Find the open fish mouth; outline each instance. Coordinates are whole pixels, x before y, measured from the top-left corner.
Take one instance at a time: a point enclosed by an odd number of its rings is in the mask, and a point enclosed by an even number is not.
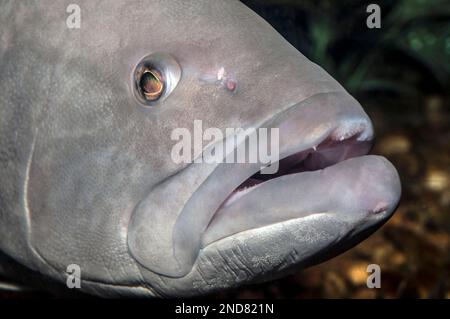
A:
[[[226,199],[215,213],[208,226],[203,237],[203,246],[220,239],[248,229],[259,227],[294,218],[298,218],[319,212],[306,210],[309,204],[296,202],[294,198],[305,197],[300,194],[312,194],[311,179],[321,179],[322,185],[321,193],[325,197],[333,181],[326,179],[335,177],[335,170],[345,169],[348,165],[361,166],[367,158],[342,164],[338,166],[334,166],[351,158],[362,156],[370,150],[372,144],[370,140],[358,141],[358,138],[362,131],[355,131],[355,135],[349,137],[343,140],[335,140],[332,135],[327,137],[316,146],[305,150],[301,150],[280,160],[278,165],[279,169],[276,174],[268,174],[256,173],[240,184]],[[387,209],[381,201],[372,211],[379,212]],[[293,207],[285,207],[289,197],[293,198]],[[284,207],[284,211],[274,214],[278,207]],[[253,210],[255,215],[246,213]],[[307,196],[306,200],[313,199]],[[296,208],[301,205],[302,209]]]
[[[377,156],[366,156],[371,147],[373,136],[372,124],[356,100],[344,92],[332,92],[313,96],[285,110],[267,122],[264,127],[279,127],[279,171],[275,174],[260,174],[261,164],[231,164],[223,163],[207,168],[203,165],[191,165],[176,176],[176,181],[168,181],[156,189],[136,209],[129,227],[128,241],[131,253],[144,268],[168,277],[184,277],[193,269],[199,255],[209,246],[247,231],[257,231],[272,225],[323,214],[332,214],[334,218],[347,221],[348,229],[339,228],[338,232],[360,232],[359,227],[367,228],[385,221],[396,208],[400,194],[400,182],[395,168],[384,158]],[[157,195],[179,192],[190,185],[192,189],[184,199],[177,198],[174,203],[153,202]],[[173,227],[170,235],[163,239],[164,232],[158,232],[158,227]],[[168,212],[165,218],[157,217],[151,212],[161,208]],[[150,241],[157,242],[156,238],[164,245],[144,245]],[[279,231],[272,236],[274,240],[282,235]],[[153,226],[151,230],[146,228],[148,223]]]

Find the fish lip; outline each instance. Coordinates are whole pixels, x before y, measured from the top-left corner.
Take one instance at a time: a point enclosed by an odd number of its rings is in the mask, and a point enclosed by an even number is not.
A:
[[[346,160],[351,157],[359,157],[369,153],[373,145],[373,138],[361,140],[358,140],[359,135],[364,131],[362,130],[356,130],[344,139],[337,140],[333,139],[333,132],[328,135],[323,136],[318,140],[314,144],[315,146],[307,148],[300,148],[292,154],[285,155],[279,158],[279,163],[293,156],[299,155],[299,153],[303,153],[305,157],[305,160],[308,155],[313,155],[322,151],[322,148],[338,147],[346,144],[350,146],[352,151],[360,149],[359,155],[346,157],[334,163],[327,165],[323,168],[332,166]],[[245,192],[250,191],[267,182],[262,180],[262,182],[244,189],[244,190],[237,192]],[[274,179],[288,175],[295,174],[294,172],[287,172],[273,178]],[[229,197],[221,204],[227,204]],[[310,169],[304,171],[314,171],[319,169]],[[253,175],[249,175],[247,179],[251,177]],[[235,194],[233,192],[230,196]]]
[[[369,118],[363,113],[365,116],[358,117],[355,123],[344,123],[342,126],[339,120],[327,130],[324,130],[321,135],[317,139],[313,140],[308,144],[294,146],[294,148],[280,153],[279,161],[280,161],[296,153],[310,150],[314,150],[328,140],[332,142],[341,143],[347,141],[356,137],[356,142],[367,143],[367,152],[358,156],[361,156],[369,152],[373,145],[374,139],[374,134],[372,124]],[[299,102],[295,103],[272,116],[264,123],[256,127],[255,130],[262,128],[268,128],[267,124],[290,111],[294,111],[300,108],[307,101],[318,96],[336,93],[347,93],[340,91],[332,91],[328,92],[321,92],[312,95]],[[242,181],[252,176],[250,172]],[[186,167],[181,170],[184,170],[193,165],[193,162]],[[219,163],[218,167],[225,165],[227,163]],[[225,138],[219,142],[224,143]],[[193,192],[191,197],[197,192]]]
[[[349,225],[354,224],[354,228],[349,231],[353,234],[361,232],[365,233],[366,225],[380,227],[392,215],[398,206],[401,190],[398,174],[393,165],[383,157],[374,155],[363,155],[345,159],[322,169],[284,175],[259,184],[246,190],[244,194],[231,202],[221,206],[216,212],[204,234],[202,245],[203,249],[217,242],[244,232],[259,229],[267,228],[275,224],[282,224],[291,220],[303,219],[315,215],[332,215]],[[240,209],[243,213],[239,215],[232,215],[227,219],[227,213],[233,212],[233,205],[239,205],[242,200],[245,204],[237,207],[246,207],[245,202],[252,193],[257,192],[259,188],[269,187],[271,190],[279,193],[284,191],[274,187],[274,183],[285,182],[289,178],[295,179],[300,182],[301,178],[308,174],[314,174],[319,178],[330,169],[335,171],[352,162],[360,162],[366,167],[375,167],[378,175],[373,178],[365,178],[368,174],[357,175],[355,184],[365,184],[370,186],[373,180],[377,180],[383,191],[375,190],[376,195],[366,199],[356,187],[351,192],[359,199],[355,200],[342,200],[340,205],[334,205],[326,209],[305,211],[305,213],[296,212],[295,216],[285,217],[276,216],[271,222],[264,221],[262,225],[254,220],[251,227],[246,227],[240,218],[249,213],[244,209]],[[231,219],[233,224],[238,225],[238,230],[230,231],[223,235],[214,234],[217,229],[217,225],[222,226],[225,220],[228,224]],[[342,185],[344,189],[348,188],[349,177],[340,175],[336,178]],[[266,195],[261,197],[264,192],[259,191],[259,201],[271,197]],[[261,215],[267,207],[256,204]],[[337,198],[336,194],[328,193],[328,197]],[[357,202],[358,211],[351,209]],[[354,169],[359,171],[360,167],[353,165]],[[276,199],[270,199],[276,202]]]
[[[350,96],[346,91],[331,91],[329,92],[321,92],[310,96],[299,102],[295,103],[272,116],[264,123],[256,127],[256,129],[262,128],[270,126],[272,122],[279,120],[279,124],[285,123],[289,118],[282,118],[289,115],[289,113],[302,113],[301,110],[306,103],[310,102],[314,104],[314,99],[325,97],[336,94],[346,98],[351,98],[352,101],[349,100],[350,109],[338,112],[337,117],[328,123],[329,127],[325,128],[320,136],[313,139],[303,145],[295,145],[283,151],[280,151],[280,160],[297,152],[306,150],[312,147],[320,144],[330,137],[336,140],[344,141],[341,137],[348,139],[357,136],[359,142],[366,142],[372,145],[374,136],[372,124],[370,120],[357,101]],[[208,213],[211,215],[200,231],[200,241],[207,228],[220,205],[224,202],[228,194],[220,201],[217,208]],[[200,193],[200,197],[205,198],[208,189],[202,193],[201,186],[197,190],[192,193],[189,201]],[[243,182],[242,181],[253,175],[255,171],[250,170],[240,182],[233,185],[233,190]],[[186,204],[178,219],[176,224],[181,225],[186,221],[182,218],[186,212]],[[215,172],[227,163],[220,163],[208,177],[208,179],[212,179]],[[320,106],[333,106],[333,103],[325,103]],[[359,109],[351,108],[359,105]],[[176,256],[177,251],[175,246],[174,251]],[[201,240],[199,246],[199,252],[201,248]],[[371,149],[369,147],[364,155]]]
[[[280,156],[279,163],[293,156],[304,154],[305,159],[310,155],[312,155],[316,153],[320,153],[323,144],[330,140],[330,136],[324,136],[314,143],[317,146],[306,148],[300,148],[292,154],[281,157]],[[256,184],[245,188],[241,190],[233,191],[221,205],[229,204],[229,200],[235,201],[234,197],[230,199],[230,196],[236,195],[240,195],[240,193],[246,193],[255,189],[256,188],[261,186],[269,180],[273,180],[270,178],[268,179]],[[360,141],[356,143],[350,142],[355,148],[360,146],[364,146],[368,150],[372,148],[373,140],[366,141]],[[348,139],[340,141],[335,141],[337,146],[348,141],[354,140],[354,137],[358,135],[356,132],[355,135],[349,137]],[[288,175],[295,174],[294,172],[288,172],[272,177],[275,179]],[[344,159],[326,166],[327,167],[332,166],[338,163],[346,160],[348,158],[344,158]],[[248,175],[247,179],[252,177],[254,175]],[[315,171],[315,168],[310,170],[304,170],[307,171]],[[245,180],[241,181],[244,182]],[[244,194],[241,195],[245,196]]]
[[[344,124],[337,122],[316,139],[311,141],[311,143],[306,145],[298,145],[289,150],[280,153],[279,162],[297,153],[310,151],[312,152],[321,147],[325,142],[338,143],[335,145],[346,142],[353,139],[360,144],[354,146],[360,146],[365,144],[365,151],[357,156],[361,156],[367,154],[372,148],[374,139],[373,128],[371,122],[368,118],[360,117],[361,122],[357,122],[352,126],[347,123]],[[322,93],[316,94],[300,102],[296,103],[271,117],[269,122],[281,116],[289,111],[294,111],[300,107],[307,100],[315,97],[321,94],[340,93],[343,92],[324,92]],[[240,181],[243,182],[254,174],[250,172]],[[256,128],[257,129],[266,127],[264,123]],[[224,163],[220,163],[219,166],[224,165]],[[227,200],[225,198],[221,205]],[[235,186],[237,187],[241,184]],[[215,217],[213,216],[211,220]],[[346,160],[347,158],[342,159]]]
[[[251,167],[239,164],[195,164],[191,163],[152,188],[148,195],[135,208],[128,225],[127,240],[130,253],[139,265],[155,273],[168,277],[180,278],[185,276],[193,269],[202,248],[202,237],[216,211],[229,194],[246,179],[261,169],[261,164],[256,164]],[[362,123],[363,130],[359,134],[360,140],[372,141],[373,133],[371,122],[357,101],[346,92],[326,92],[313,95],[276,113],[256,127],[280,127],[280,159],[301,150],[310,148],[330,136],[341,137]],[[177,191],[181,188],[191,187],[191,192],[184,192],[177,200],[170,203],[161,199],[169,192]],[[302,126],[279,126],[283,123],[286,124],[288,120],[298,121],[302,120]],[[217,184],[217,180],[224,181]],[[153,244],[147,245],[150,240]]]

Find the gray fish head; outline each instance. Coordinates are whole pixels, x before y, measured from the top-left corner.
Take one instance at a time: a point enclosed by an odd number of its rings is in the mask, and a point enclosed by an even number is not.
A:
[[[35,46],[36,60],[51,70],[53,87],[36,131],[32,160],[29,167],[28,204],[30,211],[30,241],[36,253],[59,275],[70,264],[81,265],[85,290],[100,294],[129,293],[174,296],[196,295],[253,282],[271,279],[327,259],[358,243],[386,221],[396,208],[401,193],[399,178],[394,167],[383,157],[367,156],[373,137],[372,123],[360,105],[326,72],[306,58],[286,41],[266,22],[238,1],[154,1],[117,2],[81,1],[83,18],[81,30],[60,30],[59,24],[47,24],[41,32],[50,43]],[[215,128],[224,132],[229,128],[277,128],[279,133],[279,171],[271,176],[259,174],[261,163],[178,163],[173,160],[174,130],[181,128],[194,135],[194,121],[202,120],[203,128]],[[38,36],[23,40],[40,42]],[[202,151],[212,146],[205,141]],[[193,142],[190,150],[195,155]]]

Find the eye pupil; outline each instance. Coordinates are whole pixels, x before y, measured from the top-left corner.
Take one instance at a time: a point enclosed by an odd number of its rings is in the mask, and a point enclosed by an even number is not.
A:
[[[129,88],[131,89],[134,96],[141,106],[152,108],[158,106],[168,105],[164,103],[177,86],[181,78],[181,67],[175,59],[169,54],[161,52],[154,52],[144,57],[138,62],[133,71]]]
[[[164,88],[164,83],[162,77],[158,71],[151,69],[146,69],[142,74],[139,84],[141,90],[146,99],[150,101],[154,101],[158,99],[162,95]]]

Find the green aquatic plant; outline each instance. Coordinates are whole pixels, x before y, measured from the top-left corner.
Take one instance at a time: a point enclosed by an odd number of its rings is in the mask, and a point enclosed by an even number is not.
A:
[[[289,0],[247,0],[246,3],[255,9],[267,19],[292,43],[311,59],[323,67],[343,84],[347,89],[356,94],[377,91],[413,95],[428,93],[446,93],[450,91],[450,3],[446,0],[388,0],[376,1],[381,9],[381,29],[369,29],[365,23],[369,14],[366,9],[369,2],[350,0],[337,1]]]

